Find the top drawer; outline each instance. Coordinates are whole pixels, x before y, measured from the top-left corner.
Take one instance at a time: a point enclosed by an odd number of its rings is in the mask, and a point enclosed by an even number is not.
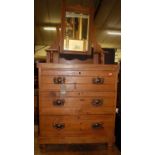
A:
[[[94,70],[96,69],[90,70],[81,70],[83,69],[79,70],[75,70],[74,68],[71,70],[65,70],[59,69],[55,70],[51,69],[43,69],[41,75],[49,76],[50,75],[68,76],[81,76],[79,77],[85,76],[89,76],[87,77],[92,76],[101,76],[110,77],[114,77],[116,76],[116,72],[115,71],[111,71],[97,70],[98,69]]]
[[[81,89],[85,88],[84,90],[88,90],[86,88],[90,89],[89,87],[94,90],[98,90],[98,88],[102,90],[105,89],[104,87],[107,87],[107,91],[108,90],[115,90],[117,79],[118,68],[117,65],[103,65],[97,64],[99,65],[92,64],[78,65],[54,64],[39,64],[39,85],[42,90],[50,89],[51,90],[59,90],[59,86],[54,84],[66,84],[66,88],[71,88],[67,90],[72,92],[73,88],[72,87],[77,90],[81,90]],[[93,85],[95,84],[102,84],[100,85]]]
[[[76,76],[80,77],[85,76],[96,76],[113,77],[117,77],[118,67],[117,65],[111,65],[93,64],[76,64],[72,65],[64,64],[60,64],[44,63],[40,63],[39,65],[38,63],[39,73],[40,75],[47,76],[51,75],[53,76],[57,75],[55,76]]]

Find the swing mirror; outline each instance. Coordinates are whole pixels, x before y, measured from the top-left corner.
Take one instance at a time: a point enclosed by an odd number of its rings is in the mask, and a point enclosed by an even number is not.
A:
[[[88,47],[89,33],[89,15],[80,13],[70,12],[67,11],[65,15],[65,21],[64,42],[64,50],[71,51],[85,52],[88,51]]]

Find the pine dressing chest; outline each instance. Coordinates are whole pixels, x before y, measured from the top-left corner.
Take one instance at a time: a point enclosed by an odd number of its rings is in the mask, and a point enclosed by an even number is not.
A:
[[[92,9],[84,9],[80,6],[76,6],[76,11],[72,12],[74,7],[67,7],[63,4],[61,31],[60,33],[58,25],[57,29],[58,37],[56,44],[47,50],[47,62],[38,64],[39,74],[39,144],[72,144],[95,143],[106,143],[111,147],[115,140],[114,132],[115,122],[116,97],[117,95],[117,87],[118,65],[108,65],[104,64],[104,52],[93,38],[94,38],[93,28],[92,15]],[[87,18],[87,26],[88,30],[84,33],[81,25],[83,20],[78,15],[80,10],[83,14],[83,19]],[[68,23],[70,19],[74,19],[73,22],[75,28],[72,32],[64,23],[65,19]],[[75,59],[66,59],[65,56],[73,56]],[[93,53],[90,49],[93,43]],[[85,60],[78,59],[78,57],[82,58],[85,57]],[[76,20],[78,21],[79,25],[76,25]],[[71,10],[72,15],[68,14]],[[83,36],[83,40],[79,37]],[[77,26],[77,32],[75,31]],[[76,37],[73,40],[72,37]]]

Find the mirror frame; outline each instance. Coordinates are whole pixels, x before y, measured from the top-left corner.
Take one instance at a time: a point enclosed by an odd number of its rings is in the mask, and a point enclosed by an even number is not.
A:
[[[82,7],[81,5],[71,6],[69,6],[63,5],[62,10],[61,28],[61,32],[60,47],[60,53],[73,54],[91,55],[91,37],[92,21],[92,12],[91,8]],[[88,40],[88,51],[82,52],[83,51],[78,51],[64,50],[64,38],[65,26],[66,16],[66,12],[72,12],[86,14],[89,16],[89,25]]]

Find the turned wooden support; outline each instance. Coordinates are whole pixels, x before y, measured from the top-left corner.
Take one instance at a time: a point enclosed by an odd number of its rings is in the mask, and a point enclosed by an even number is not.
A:
[[[53,51],[53,63],[59,63],[59,52],[57,51]]]
[[[94,53],[93,58],[93,63],[96,64],[104,64],[105,63],[104,59],[105,61],[104,57],[104,53],[102,52],[100,53]]]
[[[114,135],[109,135],[109,137],[111,137],[108,142],[107,145],[107,149],[110,151],[114,149],[115,137]]]
[[[48,51],[47,51],[46,60],[47,63],[50,63],[52,61],[50,60],[51,58],[50,54],[52,54]]]
[[[52,49],[54,50],[50,49],[52,50],[46,50],[47,53],[46,58],[46,62],[49,63],[59,63],[59,54],[58,50]]]
[[[100,57],[100,62],[101,64],[105,64],[105,57],[104,52],[105,51],[101,52]]]
[[[93,63],[95,64],[99,64],[100,63],[99,58],[99,53],[94,53],[93,58]]]

